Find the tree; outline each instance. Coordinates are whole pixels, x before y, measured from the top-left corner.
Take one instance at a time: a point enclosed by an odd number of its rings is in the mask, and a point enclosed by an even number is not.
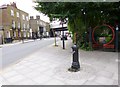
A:
[[[105,3],[95,2],[41,2],[37,1],[35,2],[39,4],[34,8],[37,10],[41,12],[49,17],[51,21],[57,19],[61,19],[59,20],[63,19],[62,20],[67,18],[68,20],[68,27],[70,31],[72,31],[73,34],[77,32],[79,36],[78,37],[78,43],[80,40],[80,45],[82,41],[82,39],[86,39],[81,36],[84,36],[86,31],[87,33],[89,27],[93,28],[98,25],[100,25],[104,23],[109,24],[113,26],[115,26],[116,23],[120,23],[120,15],[119,17],[120,11],[120,2],[109,2]],[[86,43],[84,40],[83,44]]]

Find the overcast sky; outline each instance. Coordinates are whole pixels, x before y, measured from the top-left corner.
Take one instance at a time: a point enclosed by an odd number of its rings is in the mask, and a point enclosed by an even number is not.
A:
[[[34,9],[33,6],[35,6],[35,3],[33,3],[33,0],[0,0],[0,6],[4,4],[11,4],[9,3],[15,2],[18,8],[19,9],[20,9],[30,14],[28,15],[31,16],[37,17],[36,16],[36,15],[40,15],[40,18],[45,21],[48,22],[49,22],[49,18],[45,16],[39,12]]]

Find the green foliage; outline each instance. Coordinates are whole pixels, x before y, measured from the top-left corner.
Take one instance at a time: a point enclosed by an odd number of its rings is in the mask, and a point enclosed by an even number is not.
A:
[[[108,36],[110,37],[106,37],[105,41],[106,41],[107,44],[112,38],[113,37]]]
[[[93,50],[91,46],[90,46],[88,42],[84,43],[81,43],[80,49],[82,49],[88,51],[92,51]],[[79,42],[79,44],[80,44],[80,43]]]
[[[68,21],[74,21],[75,19],[75,23],[81,20],[82,22],[80,23],[84,23],[86,28],[90,26],[93,27],[97,26],[95,25],[100,25],[104,23],[108,23],[112,25],[115,24],[112,22],[117,21],[119,21],[120,19],[120,15],[119,17],[120,11],[120,6],[119,8],[120,2],[116,3],[118,2],[109,2],[105,3],[95,2],[96,3],[92,2],[42,2],[36,1],[37,5],[36,5],[35,9],[50,17],[51,21],[55,19],[53,18],[57,18],[59,19],[64,18],[68,18]],[[80,20],[78,19],[77,21],[77,18],[80,18]],[[87,21],[86,22],[86,23],[83,22]]]
[[[96,42],[99,42],[99,38],[101,37],[105,37],[105,42],[108,43],[112,38],[112,30],[105,26],[101,26],[97,28],[96,28],[95,32]]]
[[[105,3],[95,2],[42,2],[36,1],[37,5],[36,5],[35,9],[41,12],[49,17],[51,21],[57,19],[61,20],[62,21],[67,18],[68,20],[68,28],[72,33],[73,34],[77,32],[80,35],[77,38],[79,45],[81,48],[85,48],[85,43],[89,43],[89,41],[84,41],[85,38],[82,36],[84,36],[84,32],[89,31],[87,30],[89,27],[93,28],[98,25],[107,24],[114,26],[115,25],[115,21],[119,23],[120,23],[120,2],[109,2]],[[104,36],[108,37],[109,35],[109,38],[106,39],[107,43],[110,39],[110,34],[104,34],[104,33],[100,35],[99,33],[102,32],[102,28],[97,30],[95,37],[96,36],[98,35],[100,36]],[[91,46],[89,45],[87,45],[86,50],[91,49]],[[98,38],[99,37],[95,38],[98,39]]]

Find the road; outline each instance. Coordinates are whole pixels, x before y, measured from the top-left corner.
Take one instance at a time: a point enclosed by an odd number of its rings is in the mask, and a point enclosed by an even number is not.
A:
[[[17,61],[25,56],[26,56],[44,47],[54,43],[54,38],[50,38],[48,39],[38,40],[30,42],[24,43],[23,45],[23,43],[7,46],[2,47],[4,48],[0,48],[0,51],[2,51],[1,54],[2,52],[2,57],[0,57],[0,60],[2,60],[2,62],[0,62],[0,67],[4,68]]]

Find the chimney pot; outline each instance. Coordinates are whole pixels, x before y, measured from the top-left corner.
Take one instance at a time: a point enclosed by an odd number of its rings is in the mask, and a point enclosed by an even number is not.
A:
[[[30,16],[30,19],[34,19],[34,17],[32,16]]]
[[[38,19],[39,21],[40,17],[39,14],[38,16],[37,14],[36,19]]]

